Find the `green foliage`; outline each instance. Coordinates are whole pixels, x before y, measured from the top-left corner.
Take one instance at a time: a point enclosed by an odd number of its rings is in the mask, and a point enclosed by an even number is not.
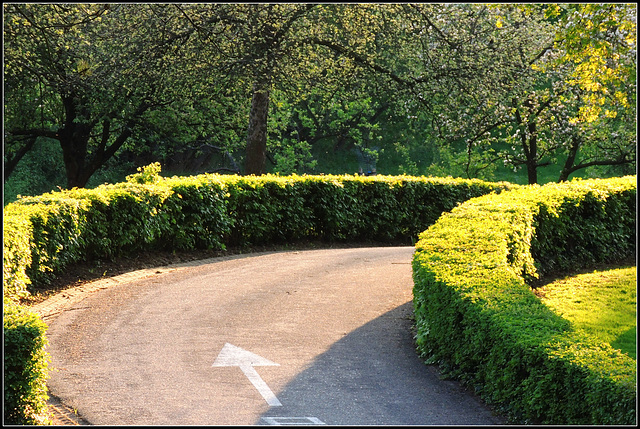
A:
[[[576,181],[570,191],[581,197],[559,199],[547,204],[540,204],[540,210],[537,216],[536,235],[532,240],[532,255],[540,265],[540,273],[544,274],[553,270],[572,270],[588,267],[596,263],[604,263],[619,260],[627,255],[632,254],[636,246],[636,237],[628,231],[635,229],[636,197],[636,188],[621,186],[615,190],[616,198],[610,198],[611,187],[600,186],[599,183],[616,183],[614,178],[610,182]],[[546,185],[547,195],[567,193],[562,185]],[[584,187],[579,185],[584,182]]]
[[[189,41],[194,29],[185,28],[180,21],[183,16],[176,7],[163,5],[92,5],[12,4],[3,6],[6,18],[4,22],[6,97],[4,124],[6,131],[6,149],[5,166],[18,162],[31,141],[46,137],[57,141],[64,154],[63,159],[67,187],[85,187],[90,177],[122,149],[135,132],[152,128],[175,111],[179,119],[171,122],[182,132],[185,141],[192,130],[183,124],[195,122],[189,115],[190,99],[202,99],[202,87],[209,87],[210,71],[205,78],[200,73],[201,67],[194,67],[196,50]],[[161,112],[152,126],[147,125],[156,110]],[[141,147],[149,141],[137,140]]]
[[[4,304],[3,329],[4,347],[3,351],[4,369],[4,424],[15,425],[41,425],[50,423],[47,413],[46,402],[48,398],[46,383],[49,357],[45,350],[47,342],[45,335],[47,327],[36,315],[19,306],[5,300]]]
[[[518,423],[551,424],[635,424],[636,376],[635,361],[606,344],[573,329],[569,322],[553,312],[535,296],[527,282],[558,267],[557,259],[572,268],[595,262],[609,262],[634,254],[635,226],[635,176],[605,180],[574,181],[569,183],[518,188],[498,195],[488,195],[470,200],[445,214],[431,227],[420,235],[413,261],[414,279],[414,303],[418,349],[429,363],[438,363],[446,373],[472,385],[482,397]],[[606,227],[613,228],[606,247],[592,229],[603,235]]]
[[[21,199],[5,206],[4,229],[4,289],[6,299],[16,301],[28,295],[28,285],[32,282],[45,283],[68,265],[80,260],[118,256],[153,248],[174,249],[223,249],[228,245],[241,246],[291,242],[308,239],[333,240],[377,240],[385,242],[408,239],[460,202],[472,197],[514,187],[507,183],[493,184],[479,181],[398,177],[318,176],[222,176],[209,174],[190,177],[162,178],[158,164],[153,164],[128,177],[126,182],[89,189],[75,189]],[[18,373],[11,376],[17,379],[27,379]]]
[[[227,193],[224,181],[215,176],[206,175],[188,178],[174,178],[166,180],[166,185],[171,191],[158,209],[156,218],[161,220],[161,228],[162,234],[157,242],[157,246],[164,248],[189,249],[226,249],[226,238],[230,235],[233,222],[227,211],[228,203],[226,199]]]
[[[33,237],[33,226],[30,221],[27,210],[16,210],[11,208],[17,206],[9,206],[3,213],[3,289],[4,297],[9,297],[13,299],[19,299],[28,295],[27,286],[32,282],[26,271],[32,262],[31,252]]]
[[[490,183],[477,180],[418,178],[407,176],[245,176],[224,176],[208,174],[190,177],[162,178],[158,164],[153,164],[128,177],[128,181],[113,185],[102,185],[92,189],[76,189],[23,198],[5,207],[4,242],[5,293],[16,300],[27,294],[29,282],[45,283],[68,265],[77,261],[95,258],[111,258],[149,249],[223,249],[229,246],[242,246],[289,242],[309,239],[335,241],[360,240],[387,242],[412,242],[418,233],[460,202],[480,195],[514,187],[507,183]]]
[[[241,170],[253,89],[270,95],[256,124],[266,142],[266,155],[273,163],[266,171],[283,174],[357,172],[359,166],[336,169],[323,161],[325,143],[343,159],[355,151],[377,160],[383,174],[434,174],[495,180],[497,168],[528,169],[527,181],[537,182],[536,169],[553,170],[557,181],[588,167],[590,174],[610,174],[607,165],[631,175],[635,165],[635,5],[385,4],[145,4],[73,5],[5,4],[5,173],[10,176],[6,196],[37,195],[59,185],[87,187],[99,182],[123,180],[122,165],[141,166],[157,160],[181,175],[215,170],[194,167],[182,157],[198,157],[207,151],[233,158],[231,170]],[[566,162],[557,175],[553,165]],[[47,180],[36,181],[41,169]],[[52,140],[61,149],[52,153]]]
[[[627,421],[629,392],[625,359],[598,343],[596,349],[610,357],[604,360],[596,350],[586,362],[598,362],[599,369],[574,365],[573,343],[586,344],[594,340],[575,334],[568,323],[539,302],[525,284],[548,270],[551,262],[541,263],[532,255],[563,254],[562,242],[553,242],[545,248],[542,231],[552,238],[552,227],[563,228],[558,218],[570,223],[565,230],[583,234],[595,244],[592,253],[578,252],[578,259],[591,254],[589,261],[606,261],[630,252],[629,231],[634,229],[635,178],[574,182],[569,185],[523,188],[507,183],[490,183],[477,180],[399,176],[223,176],[208,174],[190,177],[163,178],[157,165],[151,165],[130,176],[128,182],[88,189],[75,189],[21,199],[5,206],[4,279],[5,298],[16,300],[27,293],[30,281],[43,282],[75,261],[101,257],[110,257],[155,248],[184,249],[213,248],[313,239],[334,241],[369,240],[388,242],[412,240],[427,226],[439,221],[420,237],[414,262],[417,343],[426,357],[446,367],[449,372],[481,387],[479,392],[515,418],[525,421],[544,421],[550,413],[563,413],[561,421],[583,422],[587,416],[595,421]],[[606,221],[610,240],[608,249],[586,230],[596,227]],[[563,406],[583,397],[580,392],[587,394],[586,406],[576,407]],[[607,420],[603,416],[610,408],[620,420]],[[551,394],[559,400],[550,406],[546,400]],[[608,221],[608,214],[615,214],[618,223]],[[566,209],[574,218],[561,217]],[[590,247],[586,241],[579,242],[582,247]],[[568,264],[579,262],[567,257]],[[547,358],[554,353],[562,358]],[[495,194],[510,189],[509,194]]]
[[[593,122],[600,117],[616,117],[616,107],[630,108],[630,98],[635,96],[633,92],[626,88],[626,81],[635,80],[636,68],[636,58],[635,49],[637,41],[636,18],[638,5],[630,4],[554,4],[545,8],[545,15],[559,22],[556,42],[564,54],[556,61],[562,65],[569,63],[573,65],[569,80],[570,84],[577,85],[582,90],[584,101],[573,121],[580,122]]]
[[[144,167],[140,167],[137,169],[138,173],[132,175],[126,176],[126,181],[131,183],[146,184],[152,184],[156,183],[161,179],[160,174],[161,170],[161,166],[159,162],[154,163]]]
[[[375,240],[383,242],[412,239],[416,233],[435,221],[441,213],[472,197],[513,188],[509,183],[490,183],[473,180],[379,176],[373,177],[343,176],[224,176],[209,174],[190,177],[162,178],[159,164],[152,164],[127,177],[127,182],[88,189],[75,189],[22,198],[5,206],[4,219],[3,285],[5,296],[5,376],[5,413],[17,422],[35,422],[33,415],[42,413],[45,388],[43,378],[46,373],[46,357],[39,347],[45,343],[43,324],[36,316],[18,312],[16,302],[28,295],[28,286],[33,282],[43,284],[75,261],[114,257],[148,249],[224,249],[227,245],[242,246],[312,239],[329,240]],[[23,331],[32,335],[25,349],[20,342],[27,339]],[[24,320],[25,329],[13,320]],[[19,346],[21,355],[11,356]]]
[[[3,196],[5,205],[16,200],[20,196],[30,196],[37,195],[56,190],[65,184],[65,178],[63,165],[62,152],[56,142],[50,139],[41,138],[36,140],[33,149],[27,153],[10,176],[4,183]]]
[[[260,244],[272,242],[280,243],[294,241],[314,237],[315,233],[313,219],[313,207],[309,205],[309,190],[304,184],[304,179],[299,176],[269,176],[262,177],[249,176],[226,181],[228,212],[232,220],[231,234],[229,238],[229,244],[233,246],[240,246]]]

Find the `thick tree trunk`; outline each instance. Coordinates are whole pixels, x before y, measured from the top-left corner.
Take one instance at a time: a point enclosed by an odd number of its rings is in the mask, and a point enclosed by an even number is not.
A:
[[[62,101],[65,109],[65,119],[64,126],[58,133],[58,138],[62,150],[67,180],[67,188],[71,189],[75,187],[85,187],[88,178],[83,178],[83,174],[85,166],[89,137],[91,129],[87,123],[82,121],[76,121],[80,108],[77,97],[73,94],[63,97]]]
[[[86,167],[85,159],[87,154],[87,143],[88,137],[76,136],[75,137],[61,136],[60,143],[63,153],[67,182],[67,188],[71,189],[75,187],[81,188],[85,187],[93,172],[89,172]]]
[[[537,184],[537,166],[535,162],[528,161],[527,164],[528,183],[531,184]]]
[[[67,188],[71,189],[75,187],[84,188],[91,177],[110,159],[114,156],[131,135],[137,119],[151,106],[146,103],[142,102],[110,145],[110,138],[114,137],[111,132],[111,119],[104,119],[102,125],[102,138],[92,152],[89,151],[89,141],[97,121],[89,122],[76,122],[78,107],[77,101],[72,96],[63,98],[63,103],[65,107],[65,125],[58,133],[56,137],[59,141],[62,148],[67,180]],[[89,116],[86,110],[81,117],[85,118]]]
[[[261,175],[265,173],[266,161],[267,121],[268,116],[269,96],[268,85],[257,83],[254,85],[252,101],[249,119],[246,153],[245,168],[245,174],[249,174]]]
[[[534,135],[527,136],[523,134],[522,137],[522,141],[523,151],[525,156],[524,163],[527,169],[528,184],[537,184],[537,170],[538,166],[537,153],[537,143],[536,136]]]

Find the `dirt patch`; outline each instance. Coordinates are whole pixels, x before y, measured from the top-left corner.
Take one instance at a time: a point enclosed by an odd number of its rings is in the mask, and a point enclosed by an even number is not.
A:
[[[58,398],[52,395],[48,395],[50,396],[47,402],[48,409],[51,414],[51,421],[53,425],[57,426],[80,425],[91,425],[79,415],[78,415],[76,411],[62,403]]]

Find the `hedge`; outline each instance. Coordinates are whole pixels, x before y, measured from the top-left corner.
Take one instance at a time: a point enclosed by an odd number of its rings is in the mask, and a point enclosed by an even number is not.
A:
[[[4,294],[15,300],[28,294],[28,287],[32,282],[45,283],[66,267],[76,262],[99,258],[112,258],[150,249],[190,250],[195,249],[224,249],[230,246],[246,246],[307,240],[342,241],[372,240],[389,243],[400,240],[407,243],[415,241],[419,232],[434,222],[442,213],[471,198],[516,187],[506,182],[492,183],[475,180],[397,176],[362,177],[358,176],[225,176],[210,174],[188,177],[161,178],[143,171],[126,182],[89,189],[76,189],[23,198],[4,207]]]
[[[636,424],[636,362],[621,352],[573,330],[570,323],[547,308],[532,292],[531,282],[558,270],[574,270],[598,263],[608,263],[635,256],[636,176],[622,178],[595,180],[578,180],[567,183],[523,187],[506,192],[472,199],[444,215],[419,237],[413,262],[416,339],[419,352],[428,363],[438,364],[446,374],[472,386],[482,398],[515,423],[530,424]]]
[[[441,215],[467,199],[516,187],[511,184],[447,178],[333,176],[224,176],[208,174],[190,177],[163,178],[159,176],[159,165],[151,165],[128,177],[126,182],[89,189],[76,189],[23,198],[4,207],[3,283],[5,302],[5,352],[9,351],[5,358],[5,385],[17,390],[5,390],[5,423],[21,424],[32,421],[41,410],[45,391],[46,357],[41,347],[46,342],[44,324],[34,315],[16,305],[19,300],[29,295],[29,285],[35,282],[45,284],[72,263],[99,258],[112,258],[152,249],[188,250],[193,249],[224,249],[230,246],[246,246],[312,240],[340,241],[375,240],[382,242],[404,241],[411,244],[419,233]]]
[[[37,425],[50,423],[47,413],[46,402],[48,398],[46,384],[47,375],[48,357],[44,349],[47,342],[45,335],[47,327],[36,315],[17,305],[5,301],[3,322],[4,328],[4,424]]]

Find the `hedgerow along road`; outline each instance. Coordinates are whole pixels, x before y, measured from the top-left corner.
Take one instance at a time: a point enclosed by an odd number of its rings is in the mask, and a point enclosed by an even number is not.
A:
[[[93,425],[307,425],[487,425],[503,423],[480,400],[457,383],[441,379],[436,368],[424,365],[414,350],[412,336],[412,283],[411,262],[414,247],[359,248],[272,252],[214,258],[99,290],[70,306],[49,322],[50,391]]]

